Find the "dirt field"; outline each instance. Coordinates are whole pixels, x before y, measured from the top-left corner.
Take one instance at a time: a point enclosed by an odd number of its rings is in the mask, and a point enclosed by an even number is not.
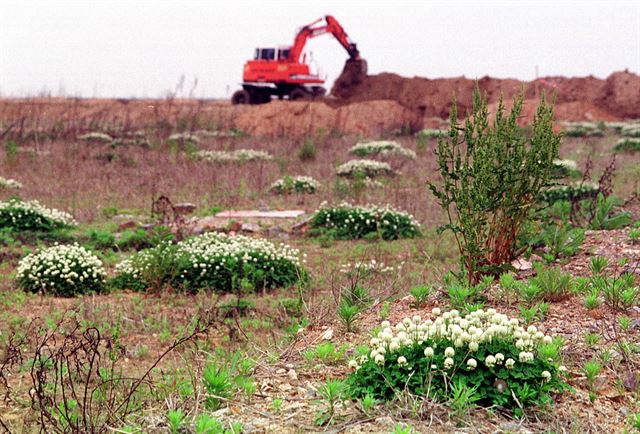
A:
[[[17,180],[24,186],[18,191],[0,190],[0,201],[15,194],[72,213],[81,225],[58,238],[3,232],[0,241],[0,395],[0,426],[10,432],[37,432],[43,414],[32,407],[34,351],[38,338],[73,320],[119,339],[118,367],[129,378],[138,378],[150,369],[139,409],[103,432],[194,432],[193,422],[171,431],[166,412],[178,408],[190,418],[203,412],[202,370],[212,360],[222,360],[234,351],[250,362],[255,391],[226,397],[223,406],[210,414],[228,426],[239,421],[245,433],[360,432],[378,433],[399,432],[407,425],[420,432],[632,432],[633,417],[640,412],[640,388],[630,380],[640,367],[640,306],[621,311],[605,306],[587,310],[583,294],[550,304],[548,312],[537,324],[545,332],[564,337],[563,357],[574,393],[559,395],[549,409],[527,411],[522,419],[498,408],[470,407],[464,417],[453,417],[449,405],[428,400],[394,401],[364,413],[357,402],[340,402],[335,420],[323,427],[313,422],[324,405],[317,389],[327,377],[344,378],[355,345],[369,342],[369,331],[386,318],[394,324],[417,313],[428,318],[433,307],[447,308],[450,300],[439,283],[446,272],[458,267],[458,252],[452,236],[434,231],[446,218],[425,183],[438,180],[434,138],[421,139],[414,134],[424,127],[445,127],[452,92],[464,114],[475,82],[464,78],[431,80],[385,74],[371,76],[337,100],[322,102],[274,102],[261,106],[233,106],[220,101],[39,99],[0,100],[0,176]],[[226,302],[233,304],[236,296],[205,291],[191,296],[167,287],[154,293],[124,291],[66,298],[26,293],[16,287],[14,276],[19,260],[29,251],[58,242],[88,243],[88,231],[98,229],[115,234],[156,221],[151,215],[152,202],[163,194],[174,203],[192,202],[196,211],[187,218],[206,218],[223,209],[302,209],[310,216],[324,201],[389,204],[413,214],[423,227],[423,235],[415,239],[342,241],[312,238],[290,229],[297,221],[251,225],[247,234],[287,243],[308,254],[309,285],[247,295],[250,307],[244,314],[217,318],[193,338],[161,357],[174,342],[194,330],[193,319],[206,317]],[[621,71],[602,81],[593,77],[574,79],[551,77],[527,84],[525,120],[531,118],[541,90],[557,90],[557,120],[615,121],[640,118],[640,76]],[[575,160],[581,171],[592,160],[591,179],[597,180],[616,154],[613,192],[638,221],[640,208],[633,195],[639,193],[640,153],[614,154],[613,148],[621,135],[609,127],[598,137],[564,137],[559,157]],[[353,158],[348,149],[361,139],[392,139],[418,155],[413,161],[394,156],[385,159],[397,173],[374,188],[336,178],[336,166]],[[588,262],[593,255],[608,256],[613,271],[619,258],[640,265],[640,247],[630,239],[631,227],[612,231],[589,231],[578,254],[554,262],[575,277],[589,275]],[[336,314],[338,299],[350,280],[339,270],[347,264],[373,260],[395,268],[391,272],[375,273],[363,280],[372,301],[358,317],[356,332],[347,332]],[[270,184],[286,175],[307,175],[322,183],[317,195],[275,195],[269,192]],[[271,153],[273,159],[222,165],[197,159],[198,151],[230,151],[247,148]],[[500,91],[509,99],[522,88],[519,81],[483,78],[477,82],[495,105]],[[486,292],[486,306],[519,318],[520,306],[500,297],[495,286]],[[585,361],[601,357],[603,368],[597,379],[596,398],[592,403],[583,368]],[[105,248],[97,250],[111,276],[118,262],[132,253],[131,249]],[[414,307],[409,289],[419,284],[433,284],[436,289],[421,308]],[[341,353],[333,360],[314,359],[308,352],[324,342],[332,342]],[[9,363],[11,337],[28,337],[20,357]],[[81,140],[82,134],[100,131],[127,144]],[[198,133],[199,140],[169,139],[173,133]],[[299,298],[304,302],[294,314],[287,300]],[[224,230],[241,231],[238,222],[227,221]],[[530,268],[516,274],[520,280],[533,274]],[[631,324],[622,332],[619,325],[623,316]]]

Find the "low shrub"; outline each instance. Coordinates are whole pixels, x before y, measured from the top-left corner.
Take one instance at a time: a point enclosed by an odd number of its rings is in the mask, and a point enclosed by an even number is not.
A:
[[[10,228],[16,230],[51,231],[55,229],[72,226],[77,224],[73,217],[68,213],[54,209],[47,208],[36,201],[24,201],[14,198],[0,203],[0,228]]]
[[[205,161],[217,163],[232,163],[256,161],[265,161],[272,160],[273,156],[264,151],[248,149],[240,149],[233,151],[198,151],[196,154],[197,157]]]
[[[167,143],[171,144],[172,143],[176,144],[187,143],[197,144],[200,142],[200,138],[196,135],[188,133],[174,133],[167,138]]]
[[[553,161],[552,177],[558,178],[573,177],[580,177],[581,173],[577,166],[577,162],[573,160],[565,159],[557,159]]]
[[[474,389],[474,398],[479,404],[494,405],[511,409],[518,415],[522,414],[522,408],[534,405],[543,405],[551,402],[550,393],[569,389],[563,377],[564,367],[559,364],[559,352],[562,342],[545,335],[534,326],[523,329],[517,319],[512,319],[491,309],[485,311],[480,309],[463,317],[455,310],[442,313],[436,307],[432,312],[436,319],[423,320],[420,316],[405,319],[393,328],[387,320],[382,323],[381,329],[370,342],[370,352],[348,363],[353,371],[346,380],[349,393],[353,399],[370,395],[378,399],[389,400],[404,391],[445,401],[451,399],[454,387],[467,386]]]
[[[373,178],[375,177],[392,175],[394,173],[391,167],[388,163],[365,159],[359,160],[351,160],[341,165],[336,168],[336,174],[341,177],[352,178],[360,177],[363,178]]]
[[[19,287],[25,291],[38,292],[60,296],[71,296],[93,292],[101,292],[104,288],[106,274],[101,261],[93,254],[77,244],[71,245],[56,245],[28,255],[21,260],[18,266],[16,279]]]
[[[620,130],[621,134],[626,137],[640,138],[640,123],[637,122],[629,124],[625,124]]]
[[[258,289],[290,286],[306,278],[298,250],[283,244],[277,246],[267,240],[213,233],[209,233],[174,244],[165,242],[154,248],[144,250],[123,261],[116,266],[117,276],[114,285],[120,287],[128,287],[132,289],[157,288],[167,284],[187,290],[211,289],[226,292],[240,288],[247,289]]]
[[[586,181],[579,182],[566,185],[553,185],[546,188],[541,191],[541,198],[546,202],[551,204],[560,201],[577,201],[589,198],[593,198],[597,196],[600,190],[600,187],[598,183]]]
[[[362,142],[358,143],[351,148],[350,152],[355,155],[360,157],[373,156],[399,156],[411,159],[415,159],[417,154],[413,151],[405,148],[395,141],[369,141],[367,142]]]
[[[599,128],[598,124],[590,122],[567,122],[562,124],[565,128],[564,134],[568,137],[600,137],[604,136],[604,132]]]
[[[424,138],[425,139],[429,139],[438,138],[447,134],[447,130],[437,129],[421,129],[417,134],[418,139]]]
[[[289,194],[293,193],[308,194],[312,194],[316,193],[320,186],[319,182],[312,178],[307,176],[285,176],[285,177],[274,182],[270,187],[270,191],[276,194]]]
[[[24,186],[21,183],[13,179],[8,178],[0,177],[0,190],[7,189],[20,189]]]
[[[342,203],[336,207],[330,207],[324,204],[316,211],[310,222],[311,228],[329,230],[335,233],[335,237],[341,239],[358,239],[377,232],[383,240],[392,240],[402,238],[411,238],[420,235],[419,225],[413,216],[405,212],[399,211],[389,206],[381,207],[372,205],[358,206]]]
[[[636,152],[640,151],[640,139],[636,138],[623,138],[618,141],[615,146],[614,149],[615,152]]]

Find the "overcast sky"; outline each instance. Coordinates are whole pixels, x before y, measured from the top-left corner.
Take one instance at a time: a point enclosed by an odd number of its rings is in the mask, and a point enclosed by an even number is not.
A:
[[[536,65],[540,76],[552,75],[605,77],[614,71],[627,68],[636,73],[640,71],[640,1],[628,0],[588,1],[498,1],[480,0],[458,1],[364,1],[346,0],[336,1],[118,0],[50,0],[28,1],[0,0],[0,96],[28,96],[46,92],[56,95],[92,97],[161,97],[178,85],[181,76],[185,77],[182,95],[187,97],[197,77],[194,97],[227,97],[240,86],[243,64],[258,46],[290,45],[298,27],[330,13],[339,20],[368,63],[370,73],[393,72],[406,76],[442,77],[461,76],[477,78],[487,75],[531,80],[536,77]],[[330,84],[341,71],[347,54],[331,36],[326,35],[310,40],[307,48]]]

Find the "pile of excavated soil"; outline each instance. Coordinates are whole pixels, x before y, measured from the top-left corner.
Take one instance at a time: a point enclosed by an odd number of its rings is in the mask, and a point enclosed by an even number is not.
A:
[[[608,120],[632,118],[640,118],[640,76],[627,71],[613,73],[605,81],[592,76],[575,78],[557,77],[549,77],[527,82],[511,79],[496,79],[489,77],[483,77],[477,81],[479,88],[486,93],[490,103],[496,103],[502,94],[508,101],[525,89],[525,98],[537,101],[542,92],[556,95],[557,118],[564,120],[576,120],[595,119]],[[459,113],[463,115],[471,110],[472,96],[476,81],[462,77],[431,79],[417,77],[407,78],[392,73],[384,73],[366,77],[358,83],[348,86],[342,82],[332,89],[332,95],[339,99],[341,104],[382,99],[396,101],[401,105],[422,116],[433,117],[448,117],[452,99],[455,95]]]
[[[45,98],[21,99],[0,99],[0,136],[7,127],[17,130],[30,127],[46,131],[63,124],[70,128],[70,137],[94,128],[134,125],[163,126],[170,129],[180,124],[197,129],[202,125],[214,125],[221,129],[235,128],[251,135],[267,137],[285,136],[296,138],[314,134],[320,129],[330,132],[368,136],[378,136],[396,130],[416,130],[427,127],[439,127],[440,120],[448,117],[453,95],[456,99],[459,116],[463,117],[471,110],[472,96],[476,81],[463,77],[434,79],[420,78],[407,78],[388,73],[365,76],[362,63],[345,66],[345,73],[332,89],[333,96],[320,101],[306,101],[296,102],[278,101],[256,106],[232,105],[227,101],[183,100],[122,100]],[[555,113],[557,121],[611,121],[640,118],[640,76],[626,71],[614,73],[604,80],[593,77],[572,78],[548,77],[531,82],[485,77],[477,80],[478,85],[490,101],[490,111],[494,112],[500,95],[504,96],[507,108],[513,96],[525,89],[525,102],[521,122],[528,122],[532,119],[542,92],[556,95]]]

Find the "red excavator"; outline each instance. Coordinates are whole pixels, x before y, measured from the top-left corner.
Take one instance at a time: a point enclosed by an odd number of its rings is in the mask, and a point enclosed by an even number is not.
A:
[[[308,39],[328,33],[332,34],[345,49],[350,56],[344,68],[350,72],[350,81],[357,81],[359,76],[366,76],[366,61],[361,58],[355,43],[351,41],[342,27],[334,17],[327,15],[300,29],[295,38],[293,46],[274,48],[256,48],[254,58],[246,62],[244,66],[242,89],[235,92],[230,100],[234,104],[260,104],[269,102],[273,96],[292,100],[316,98],[325,94],[324,80],[317,75],[311,73],[305,58],[302,54],[305,45]]]

